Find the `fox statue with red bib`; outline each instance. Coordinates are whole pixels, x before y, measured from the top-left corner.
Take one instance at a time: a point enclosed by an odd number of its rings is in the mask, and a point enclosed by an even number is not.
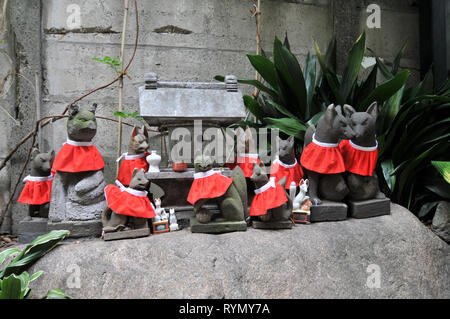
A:
[[[377,151],[378,143],[376,139],[376,133],[377,103],[375,102],[364,112],[356,112],[351,106],[347,105],[344,109],[344,115],[348,118],[356,136],[350,140],[343,140],[339,145],[340,150],[343,157],[347,173],[347,184],[350,190],[349,197],[354,200],[367,200],[375,198],[385,198],[385,196],[379,189],[377,176],[375,172],[377,161],[378,152]]]
[[[98,230],[92,230],[92,234],[84,234],[89,227],[80,226],[80,222],[90,222],[101,228],[100,218],[106,204],[103,192],[106,185],[104,180],[103,169],[105,164],[100,153],[91,141],[96,134],[97,128],[95,113],[97,105],[95,104],[87,110],[82,110],[76,105],[71,105],[68,111],[67,132],[68,138],[57,154],[52,167],[56,171],[52,187],[48,228],[56,227],[66,227],[71,231],[73,226],[81,229],[82,237],[97,234]]]

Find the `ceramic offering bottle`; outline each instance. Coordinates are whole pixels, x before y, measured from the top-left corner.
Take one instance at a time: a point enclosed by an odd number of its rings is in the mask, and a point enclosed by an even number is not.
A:
[[[154,150],[152,150],[150,155],[147,156],[146,159],[149,164],[149,168],[148,172],[160,172],[159,165],[161,161],[161,156],[157,154],[158,153]]]

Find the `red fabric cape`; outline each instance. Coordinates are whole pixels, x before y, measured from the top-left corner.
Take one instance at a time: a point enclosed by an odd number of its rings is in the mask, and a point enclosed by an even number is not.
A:
[[[279,158],[272,163],[270,171],[270,177],[275,177],[275,181],[277,182],[286,177],[286,183],[285,188],[288,189],[290,188],[291,182],[295,182],[298,187],[299,183],[303,176],[303,171],[300,165],[297,163],[292,167],[288,168],[279,163]]]
[[[142,168],[147,172],[149,168],[149,165],[145,158],[151,153],[145,152],[145,154],[143,157],[135,159],[128,159],[124,158],[120,166],[117,179],[118,180],[124,185],[128,186],[130,184],[132,175],[134,168],[142,169]]]
[[[238,156],[233,163],[225,163],[225,165],[224,166],[229,168],[232,170],[237,166],[239,166],[243,171],[245,177],[251,177],[253,173],[253,163],[257,163],[258,165],[261,163],[259,158],[255,157],[242,156]]]
[[[302,166],[307,169],[321,174],[336,174],[341,173],[346,171],[344,161],[338,146],[334,147],[326,147],[318,145],[312,142],[303,150],[300,161]]]
[[[98,170],[103,169],[105,165],[101,155],[94,145],[88,146],[75,146],[65,143],[56,156],[53,165],[53,169],[57,171],[70,172],[75,172],[94,171]]]
[[[370,150],[366,150],[356,149],[358,148],[357,144],[352,146],[351,142],[347,140],[343,140],[340,144],[339,147],[345,163],[346,171],[356,174],[364,176],[372,176],[374,171],[377,163],[378,149]]]
[[[279,207],[288,201],[286,193],[283,187],[279,184],[275,182],[275,187],[270,187],[266,190],[260,193],[255,195],[250,208],[250,216],[259,216],[267,214],[267,211],[273,208]]]
[[[31,205],[41,205],[50,202],[51,192],[51,188],[53,179],[47,181],[33,181],[27,180],[25,185],[18,199],[18,202]]]
[[[211,175],[206,177],[199,178],[195,178],[190,189],[187,200],[190,204],[194,205],[197,201],[201,199],[212,198],[216,198],[222,196],[227,191],[230,186],[232,182],[232,178],[227,177],[223,176],[220,172],[216,172]]]
[[[138,196],[131,194],[125,190],[122,190],[118,187],[112,184],[106,186],[104,192],[108,207],[116,213],[118,214],[135,217],[148,218],[152,218],[156,216],[155,210],[152,204],[147,196]]]

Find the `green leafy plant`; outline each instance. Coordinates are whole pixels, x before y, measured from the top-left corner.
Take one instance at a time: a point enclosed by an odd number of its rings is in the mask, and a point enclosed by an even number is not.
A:
[[[114,115],[117,116],[121,117],[125,119],[130,117],[142,121],[146,121],[143,119],[144,118],[140,116],[138,111],[133,112],[121,111],[113,111]]]
[[[422,81],[407,89],[405,85],[391,97],[379,105],[377,125],[377,131],[379,146],[379,154],[377,170],[381,189],[395,202],[406,207],[423,219],[432,213],[440,200],[450,199],[450,186],[438,175],[438,171],[432,166],[431,161],[447,160],[450,153],[450,80],[441,87],[435,90],[431,70]],[[390,79],[396,78],[399,74],[400,64],[406,45],[404,45],[397,55],[391,67],[377,57],[377,65],[385,78]]]
[[[62,240],[69,235],[69,231],[65,230],[55,230],[38,237],[31,243],[26,246],[24,250],[20,250],[16,248],[11,248],[0,252],[0,264],[1,266],[7,257],[17,253],[13,259],[0,273],[0,299],[24,299],[28,297],[30,292],[29,284],[40,276],[44,271],[40,271],[30,276],[26,270],[31,265],[55,247]],[[55,289],[48,292],[43,298],[71,298],[65,294],[61,289]]]
[[[110,67],[118,73],[120,73],[121,63],[119,60],[119,58],[112,58],[108,56],[105,56],[105,57],[101,59],[96,57],[90,59],[107,65]]]
[[[449,161],[443,162],[445,161],[432,161],[432,165],[439,171],[446,182],[450,184],[450,163]]]

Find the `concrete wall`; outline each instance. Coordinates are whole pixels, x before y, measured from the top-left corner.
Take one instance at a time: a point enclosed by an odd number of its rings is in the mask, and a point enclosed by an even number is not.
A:
[[[122,0],[101,0],[97,1],[79,0],[26,0],[10,4],[11,21],[13,34],[8,37],[13,44],[18,69],[32,79],[36,71],[42,80],[42,115],[58,115],[72,100],[98,86],[106,83],[115,77],[115,71],[98,62],[92,61],[92,57],[119,56],[123,15]],[[138,4],[139,16],[139,44],[134,62],[129,70],[130,80],[125,80],[124,99],[126,111],[137,110],[137,88],[142,83],[144,72],[156,71],[162,80],[211,81],[216,74],[234,74],[240,77],[254,77],[254,71],[244,54],[255,53],[255,22],[248,11],[252,5],[252,1],[236,0],[173,0],[169,1],[151,0],[139,0]],[[282,38],[287,31],[293,51],[303,63],[308,51],[314,52],[313,40],[317,40],[321,48],[325,49],[333,34],[337,35],[339,43],[344,43],[343,32],[351,33],[347,28],[336,28],[346,21],[359,34],[364,28],[367,16],[366,7],[369,3],[378,2],[382,9],[382,29],[368,30],[368,46],[387,59],[391,61],[407,37],[410,41],[402,66],[415,70],[419,69],[418,45],[419,29],[417,8],[409,6],[408,1],[345,1],[347,8],[355,19],[349,23],[349,17],[339,12],[339,0],[312,0],[270,1],[262,0],[262,44],[265,51],[271,53],[274,36]],[[31,129],[34,113],[34,95],[28,84],[20,80],[15,91],[16,97],[9,107],[17,111],[15,116],[22,121],[22,126],[13,129],[4,114],[0,115],[2,125],[0,133],[13,135],[6,143],[0,141],[0,154],[3,154]],[[98,120],[98,132],[94,142],[104,157],[107,166],[105,170],[107,182],[112,182],[116,155],[116,123]],[[113,111],[118,109],[117,84],[94,94],[78,104],[84,106],[95,102],[99,104],[98,115],[112,117]],[[46,127],[43,131],[44,142],[41,148],[46,151],[52,148],[57,151],[65,140],[65,119]],[[81,28],[69,30],[67,26],[67,7],[71,4],[78,4],[81,9]],[[126,37],[126,62],[130,56],[134,41],[135,23],[133,0],[131,4]],[[11,170],[13,186],[25,156],[24,149],[14,157]],[[26,206],[17,203],[13,208],[13,232],[17,231],[17,223],[26,215]],[[155,31],[167,25],[173,25],[191,33],[160,33]],[[130,129],[125,126],[122,150],[126,151]],[[159,139],[155,139],[151,148],[160,149]],[[347,42],[353,42],[357,37],[347,36]],[[139,122],[126,120],[134,124]]]

